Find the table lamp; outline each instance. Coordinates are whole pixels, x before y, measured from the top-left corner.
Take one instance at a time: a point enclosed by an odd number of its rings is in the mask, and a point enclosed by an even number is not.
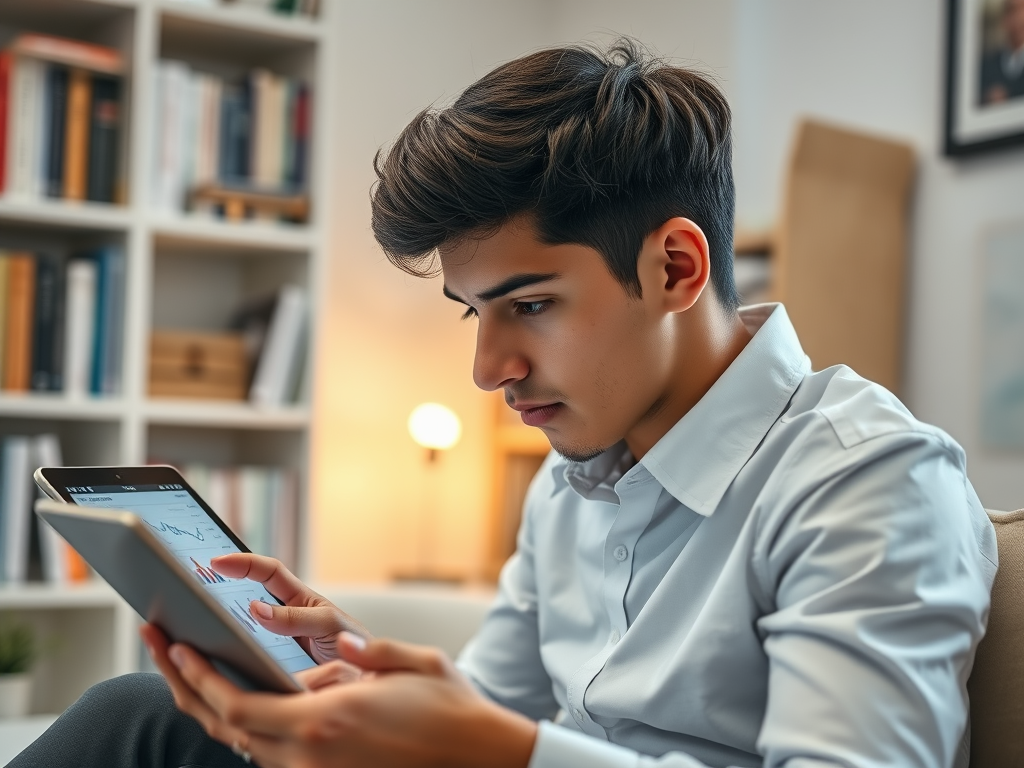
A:
[[[405,581],[436,582],[455,582],[463,580],[460,576],[438,570],[433,563],[435,552],[435,530],[437,523],[438,477],[440,453],[455,446],[461,437],[461,423],[459,417],[450,409],[438,403],[422,403],[411,412],[407,423],[409,432],[413,440],[425,449],[425,481],[421,499],[421,507],[417,522],[417,566],[412,572],[395,574],[397,579]]]

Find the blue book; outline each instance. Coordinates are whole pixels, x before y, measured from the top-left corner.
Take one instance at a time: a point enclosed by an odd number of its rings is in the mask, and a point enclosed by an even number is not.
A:
[[[121,392],[121,363],[123,344],[125,263],[123,251],[118,246],[105,246],[90,255],[97,261],[97,292],[96,315],[90,384],[90,392],[99,395],[115,395]]]

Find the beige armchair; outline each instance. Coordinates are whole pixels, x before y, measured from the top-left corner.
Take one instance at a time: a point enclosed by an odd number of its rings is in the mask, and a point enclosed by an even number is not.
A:
[[[971,768],[1021,768],[1024,764],[1024,509],[1008,513],[989,512],[989,516],[995,527],[998,543],[999,567],[992,590],[992,603],[987,632],[978,649],[974,666],[968,684],[971,719]]]

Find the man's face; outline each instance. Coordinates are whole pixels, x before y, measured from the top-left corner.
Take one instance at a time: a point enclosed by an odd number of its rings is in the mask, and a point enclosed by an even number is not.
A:
[[[441,254],[446,295],[468,305],[467,316],[477,315],[478,331],[473,375],[476,384],[484,390],[503,389],[507,404],[519,411],[525,424],[542,428],[555,450],[571,460],[586,461],[628,435],[656,412],[669,381],[673,359],[673,315],[659,308],[656,286],[644,286],[644,299],[630,297],[609,271],[598,251],[581,245],[546,245],[538,241],[530,225],[512,222],[487,239],[465,241]]]

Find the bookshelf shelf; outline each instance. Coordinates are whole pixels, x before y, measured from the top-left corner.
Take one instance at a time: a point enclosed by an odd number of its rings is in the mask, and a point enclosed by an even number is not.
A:
[[[301,17],[291,17],[273,14],[254,9],[218,6],[208,7],[167,0],[158,3],[162,24],[162,30],[171,36],[199,36],[199,45],[214,39],[229,50],[241,48],[247,50],[260,49],[278,52],[282,49],[319,42],[324,36],[324,26],[320,21]]]
[[[97,579],[70,586],[62,586],[40,583],[30,583],[18,585],[4,584],[0,586],[0,610],[50,610],[60,608],[85,608],[102,607],[113,608],[122,603],[120,596],[104,582]]]
[[[42,418],[52,418],[68,420],[97,421],[106,421],[119,419],[124,411],[124,403],[121,399],[103,398],[70,398],[60,394],[33,393],[19,394],[0,394],[0,416],[9,417]]]
[[[285,251],[304,253],[312,247],[316,234],[309,227],[268,224],[261,222],[230,223],[214,220],[185,217],[171,217],[161,216],[152,218],[150,224],[156,247],[202,247],[227,250],[247,249],[251,251]]]
[[[7,198],[0,198],[0,222],[46,225],[66,230],[92,230],[123,231],[129,229],[132,219],[131,214],[125,207],[101,203],[83,202],[67,202],[59,200],[14,200]]]
[[[309,423],[309,412],[305,407],[258,408],[246,403],[223,403],[173,399],[155,398],[148,400],[143,410],[144,418],[150,423],[163,425],[287,430],[305,429]]]

